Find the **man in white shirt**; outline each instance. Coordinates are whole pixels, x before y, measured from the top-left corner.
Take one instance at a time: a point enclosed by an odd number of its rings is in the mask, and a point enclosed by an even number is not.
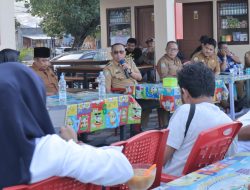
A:
[[[250,152],[250,111],[247,112],[247,113],[238,119],[237,120],[241,122],[243,125],[238,134],[238,152]]]
[[[182,70],[178,74],[178,82],[181,89],[182,95],[183,105],[177,109],[171,119],[168,127],[170,131],[167,141],[164,156],[164,165],[163,172],[171,175],[180,176],[182,173],[185,164],[191,150],[199,134],[203,131],[210,128],[223,124],[228,123],[233,121],[223,112],[218,107],[213,104],[213,98],[215,87],[215,79],[213,71],[201,63],[195,63],[193,64],[185,65]],[[195,109],[194,114],[185,137],[186,125],[190,109],[190,104],[195,104]],[[233,143],[228,153],[231,155],[236,152],[236,143]]]

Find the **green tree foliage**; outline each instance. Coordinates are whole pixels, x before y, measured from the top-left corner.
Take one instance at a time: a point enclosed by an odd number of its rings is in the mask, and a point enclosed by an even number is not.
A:
[[[31,14],[37,16],[42,17],[43,21],[41,22],[41,26],[45,33],[46,33],[50,36],[55,37],[61,37],[65,34],[70,34],[76,38],[74,42],[73,47],[77,47],[81,46],[83,41],[87,35],[94,33],[96,28],[100,21],[99,14],[99,0],[38,0],[30,0],[28,4],[29,5]]]

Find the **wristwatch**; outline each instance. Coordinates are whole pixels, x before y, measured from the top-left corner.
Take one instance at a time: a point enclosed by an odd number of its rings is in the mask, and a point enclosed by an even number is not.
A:
[[[130,75],[132,74],[132,70],[130,68],[128,71],[129,76]]]

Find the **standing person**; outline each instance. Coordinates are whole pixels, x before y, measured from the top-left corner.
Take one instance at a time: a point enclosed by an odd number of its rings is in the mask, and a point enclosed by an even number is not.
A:
[[[137,40],[134,38],[130,38],[127,41],[126,54],[127,56],[131,56],[133,59],[133,60],[137,66],[140,64],[139,58],[141,57],[142,53],[141,49],[135,46],[137,46]]]
[[[47,95],[52,95],[57,93],[58,91],[58,81],[57,77],[54,73],[52,69],[50,67],[49,56],[50,58],[50,49],[46,47],[35,47],[34,50],[34,61],[32,67],[32,68],[41,78],[44,82],[45,83],[46,91]]]
[[[181,175],[186,161],[199,134],[203,131],[210,128],[216,127],[216,126],[232,122],[228,115],[221,111],[220,108],[213,104],[213,99],[215,87],[215,76],[213,72],[207,67],[202,63],[192,63],[184,66],[182,70],[178,74],[178,83],[181,89],[181,93],[182,99],[184,104],[177,109],[171,119],[169,125],[169,133],[168,138],[166,144],[164,156],[164,167],[163,172],[172,175],[179,176]],[[191,103],[195,105],[194,110],[194,114],[185,137],[186,125],[191,107]],[[235,139],[227,152],[228,156],[234,155],[237,151],[237,139]]]
[[[19,63],[0,64],[0,91],[5,93],[0,93],[0,147],[1,151],[0,164],[0,189],[10,186],[33,183],[46,179],[53,176],[71,177],[84,183],[90,183],[107,186],[124,183],[132,177],[133,173],[132,167],[127,159],[121,152],[121,148],[115,149],[107,148],[105,149],[97,148],[84,144],[82,146],[76,143],[76,135],[71,127],[63,127],[61,131],[62,138],[56,134],[48,113],[46,106],[46,98],[44,84],[40,78],[29,68]]]
[[[142,73],[143,81],[150,82],[155,82],[155,50],[155,45],[154,38],[148,38],[145,43],[147,44],[147,48],[144,49],[142,55],[139,60],[140,63],[143,63],[148,65],[152,65],[153,67],[152,69],[146,72],[140,72]]]
[[[192,62],[201,62],[205,64],[208,68],[212,69],[212,71],[216,74],[220,74],[220,64],[219,64],[217,56],[215,52],[216,45],[216,41],[212,38],[209,38],[205,40],[203,45],[202,46],[202,50],[194,54],[192,58]]]
[[[166,46],[166,54],[162,56],[159,60],[157,64],[157,70],[161,80],[163,80],[163,78],[170,77],[175,77],[177,76],[177,72],[181,70],[183,66],[182,65],[181,61],[177,56],[179,49],[178,51],[178,46],[176,42],[174,41],[169,41]],[[168,124],[170,116],[170,112],[165,110],[161,108],[159,108],[158,111],[159,116],[161,120],[163,127],[166,127]]]
[[[177,56],[179,50],[178,47],[177,43],[174,41],[169,41],[166,46],[166,54],[162,56],[159,60],[157,64],[157,70],[161,80],[166,77],[175,77],[177,76],[177,72],[181,70],[182,69],[182,65],[181,61]]]

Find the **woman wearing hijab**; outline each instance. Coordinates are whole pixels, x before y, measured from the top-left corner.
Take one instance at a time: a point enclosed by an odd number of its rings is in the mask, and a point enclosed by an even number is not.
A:
[[[0,63],[9,62],[17,62],[18,60],[18,59],[20,52],[12,49],[2,49],[4,50],[0,51]]]
[[[19,63],[10,63],[8,64],[0,64],[0,148],[1,152],[0,163],[0,188],[21,184],[33,183],[54,176],[66,176],[74,178],[84,183],[91,183],[99,185],[112,185],[124,183],[132,177],[133,173],[131,165],[121,151],[110,147],[105,149],[95,148],[85,144],[80,146],[72,140],[67,140],[71,137],[66,135],[67,128],[62,129],[65,140],[56,135],[46,108],[46,94],[43,82],[31,69]]]

